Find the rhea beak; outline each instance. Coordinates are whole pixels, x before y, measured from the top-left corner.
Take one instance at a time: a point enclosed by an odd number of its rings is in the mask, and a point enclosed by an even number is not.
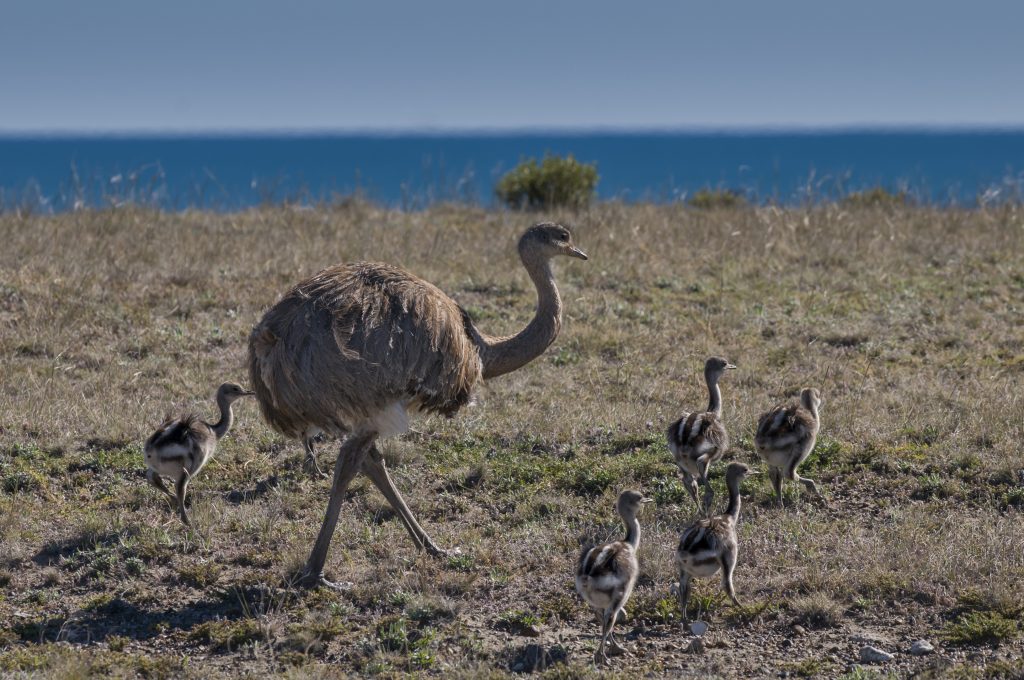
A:
[[[654,499],[645,497],[639,501],[643,504],[654,502]]]
[[[585,260],[589,260],[588,256],[585,252],[578,248],[572,245],[569,245],[567,255],[580,259]]]
[[[748,477],[749,476],[756,475],[761,475],[763,471],[757,470],[751,470],[747,472]]]
[[[735,365],[731,364],[726,364],[725,369],[732,370],[732,369],[736,369],[739,368]]]
[[[256,393],[253,391],[244,391],[240,393],[240,396],[254,396]]]

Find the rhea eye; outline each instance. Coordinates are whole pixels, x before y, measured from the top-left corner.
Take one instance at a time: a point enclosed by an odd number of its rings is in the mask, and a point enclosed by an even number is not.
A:
[[[562,241],[566,241],[569,239],[569,235],[567,232],[563,232],[558,235],[558,240]]]

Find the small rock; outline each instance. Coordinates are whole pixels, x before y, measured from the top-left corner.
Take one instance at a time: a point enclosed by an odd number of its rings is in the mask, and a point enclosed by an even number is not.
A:
[[[698,637],[702,636],[706,633],[709,628],[709,626],[706,622],[702,621],[695,621],[690,624],[690,629],[693,634]]]
[[[893,655],[870,645],[864,645],[860,651],[860,659],[861,663],[884,663],[890,661],[894,658]]]
[[[806,633],[807,632],[805,628],[798,624],[792,627],[793,632],[797,634],[802,635]]]
[[[704,644],[701,638],[698,637],[693,639],[690,643],[687,648],[687,652],[694,654],[702,654],[705,648]]]
[[[934,646],[927,641],[922,639],[914,642],[910,648],[909,653],[914,656],[923,656],[934,652]]]
[[[542,634],[540,628],[536,625],[530,625],[523,628],[521,634],[526,637],[538,637]]]

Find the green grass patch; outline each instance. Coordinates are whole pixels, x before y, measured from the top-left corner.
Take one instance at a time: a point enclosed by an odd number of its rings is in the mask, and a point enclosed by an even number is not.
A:
[[[999,644],[1017,638],[1020,633],[1020,627],[1017,621],[1009,618],[998,612],[992,611],[971,611],[962,615],[954,622],[947,625],[944,632],[944,637],[949,643],[959,645],[975,645],[985,643]]]
[[[189,634],[190,639],[209,644],[214,650],[233,651],[246,644],[262,640],[264,636],[259,624],[255,619],[248,618],[233,620],[219,620],[203,622],[192,628]]]

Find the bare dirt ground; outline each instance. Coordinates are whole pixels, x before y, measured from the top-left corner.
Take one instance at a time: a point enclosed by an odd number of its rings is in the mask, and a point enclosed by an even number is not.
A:
[[[123,209],[52,216],[0,215],[0,675],[18,677],[340,677],[348,675],[494,677],[536,672],[548,677],[1024,677],[1024,212],[1017,205],[968,211],[892,205],[720,210],[606,204],[564,216],[591,260],[556,263],[566,314],[562,335],[541,359],[480,388],[476,403],[452,419],[417,419],[412,433],[384,445],[395,480],[435,541],[463,552],[441,561],[417,553],[386,503],[367,480],[357,479],[348,495],[328,562],[328,576],[353,583],[348,592],[296,589],[288,581],[309,552],[326,504],[329,483],[302,472],[300,444],[272,433],[251,401],[238,402],[236,427],[192,486],[190,530],[144,479],[141,443],[165,415],[193,408],[213,418],[212,394],[222,380],[245,381],[245,343],[252,324],[291,284],[329,264],[366,258],[400,264],[452,294],[488,333],[514,332],[531,318],[535,295],[515,255],[515,241],[534,216],[445,206],[414,213],[387,211],[356,201],[320,209],[267,208],[234,214],[165,214]],[[823,486],[827,507],[788,487],[785,509],[775,507],[765,478],[745,481],[736,584],[743,608],[728,606],[716,579],[699,582],[691,604],[711,627],[698,646],[682,627],[673,595],[672,554],[680,529],[695,516],[661,434],[681,410],[704,406],[703,359],[714,352],[741,366],[721,384],[734,458],[758,466],[751,439],[758,414],[808,384],[821,389],[823,426],[816,449],[802,471]],[[573,591],[573,569],[581,544],[621,535],[613,500],[624,487],[639,488],[658,501],[642,513],[641,578],[620,630],[632,652],[600,672],[591,665],[598,626]],[[895,655],[888,662],[860,663],[865,644]],[[914,657],[908,650],[920,638],[935,646],[932,654]],[[324,440],[320,459],[331,465],[338,444]],[[721,503],[723,463],[714,475]]]

